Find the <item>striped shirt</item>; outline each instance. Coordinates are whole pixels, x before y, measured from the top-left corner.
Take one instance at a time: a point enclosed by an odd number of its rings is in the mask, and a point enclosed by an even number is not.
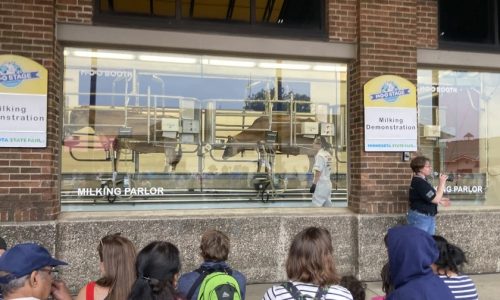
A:
[[[475,285],[468,275],[460,275],[452,277],[449,277],[445,275],[438,275],[450,289],[456,300],[477,300],[478,298],[477,290]]]
[[[281,285],[277,285],[268,289],[262,300],[290,300],[294,299],[290,293]],[[353,300],[351,293],[345,288],[338,285],[332,285],[323,299],[328,300]],[[318,290],[318,286],[313,284],[307,283],[297,282],[291,281],[293,285],[295,285],[302,295],[310,297],[312,299],[316,294]]]

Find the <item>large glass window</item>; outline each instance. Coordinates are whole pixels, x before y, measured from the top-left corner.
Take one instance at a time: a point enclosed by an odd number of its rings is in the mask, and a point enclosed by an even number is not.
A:
[[[420,136],[419,144],[421,152],[433,160],[434,171],[452,174],[452,180],[448,182],[446,192],[456,204],[498,205],[500,201],[500,125],[497,113],[500,108],[500,74],[487,72],[420,69],[418,73],[418,105]]]
[[[346,65],[327,62],[200,55],[65,48],[63,144],[62,142],[62,202],[65,209],[96,209],[88,204],[138,205],[145,203],[149,209],[154,205],[189,207],[309,206],[311,196],[308,191],[312,178],[311,168],[315,152],[311,146],[315,135],[323,135],[333,146],[334,161],[332,166],[333,198],[337,205],[346,205]]]

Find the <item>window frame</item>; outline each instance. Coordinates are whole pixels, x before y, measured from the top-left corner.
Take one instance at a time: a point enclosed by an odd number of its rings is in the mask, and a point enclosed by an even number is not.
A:
[[[467,42],[455,41],[446,41],[442,40],[441,35],[442,29],[441,8],[440,1],[438,1],[437,8],[437,21],[438,48],[445,50],[480,51],[485,52],[500,52],[500,0],[491,0],[493,7],[493,21],[492,19],[493,40],[494,40],[492,44],[482,43]]]
[[[122,27],[133,28],[148,28],[169,29],[178,31],[201,32],[215,32],[242,35],[246,35],[297,38],[308,40],[328,40],[328,35],[327,30],[328,26],[327,21],[326,0],[319,0],[322,12],[320,15],[320,29],[303,29],[296,27],[281,28],[273,24],[260,23],[256,21],[255,0],[250,0],[250,22],[214,20],[190,19],[182,18],[181,0],[176,0],[176,11],[174,17],[147,15],[140,15],[128,13],[104,12],[100,12],[100,3],[107,0],[93,0],[93,25],[118,25]]]

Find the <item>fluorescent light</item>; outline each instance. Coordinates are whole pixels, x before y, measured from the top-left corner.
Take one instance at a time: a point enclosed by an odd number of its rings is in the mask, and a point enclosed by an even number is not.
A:
[[[259,63],[258,67],[259,66],[261,68],[280,69],[300,70],[307,70],[311,68],[311,66],[306,64],[300,64],[280,63]]]
[[[69,50],[64,49],[66,50],[63,51],[63,55],[66,56],[68,56],[70,54]]]
[[[219,66],[241,67],[255,67],[256,63],[252,61],[234,60],[211,59],[209,59],[206,63],[204,59],[203,63],[207,64]]]
[[[135,58],[135,56],[131,54],[120,53],[116,52],[102,52],[82,51],[73,51],[73,55],[75,56],[82,57],[103,58],[114,59],[131,60]]]
[[[193,64],[197,62],[198,61],[194,58],[189,57],[173,56],[169,56],[149,55],[139,55],[138,59],[142,61],[164,62],[173,63],[189,64]]]
[[[347,71],[347,67],[344,65],[315,65],[313,68],[313,70],[318,71],[322,71],[339,72],[345,72]]]

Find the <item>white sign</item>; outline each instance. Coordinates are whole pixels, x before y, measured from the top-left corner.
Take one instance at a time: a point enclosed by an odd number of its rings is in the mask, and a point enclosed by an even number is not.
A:
[[[415,151],[417,148],[416,138],[413,137],[417,127],[417,117],[414,109],[398,108],[368,108],[365,113],[365,121],[366,145],[367,151]]]
[[[0,147],[21,147],[38,148],[47,146],[47,70],[39,64],[27,58],[15,55],[0,55]]]
[[[383,151],[392,152],[417,151],[417,132],[416,91],[415,86],[407,80],[398,76],[390,75],[384,75],[372,79],[365,84],[364,89],[364,108],[365,124],[364,128],[365,136],[365,151]]]
[[[0,143],[1,147],[46,147],[46,132],[47,122],[46,118],[47,104],[45,96],[33,95],[7,94],[0,94],[1,101],[0,102]]]

